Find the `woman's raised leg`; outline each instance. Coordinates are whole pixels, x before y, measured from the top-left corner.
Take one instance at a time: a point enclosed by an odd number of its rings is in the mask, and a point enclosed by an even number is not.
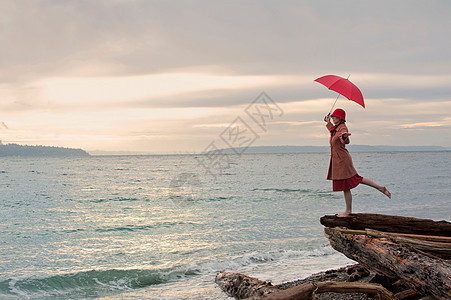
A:
[[[384,194],[388,197],[391,198],[391,194],[387,189],[385,186],[382,186],[377,184],[373,181],[367,178],[363,178],[361,182],[361,183],[372,187],[378,190]]]

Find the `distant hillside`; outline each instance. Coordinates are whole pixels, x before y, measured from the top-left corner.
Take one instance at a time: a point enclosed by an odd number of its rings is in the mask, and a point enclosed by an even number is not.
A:
[[[13,144],[8,144],[4,145],[0,143],[0,157],[5,156],[16,156],[39,157],[60,157],[83,156],[91,156],[87,152],[81,149],[65,148],[61,147],[43,146],[33,146]]]
[[[255,147],[249,147],[248,149],[240,148],[234,148],[239,153],[307,153],[330,153],[330,146],[257,146]],[[378,146],[356,145],[350,145],[346,147],[350,150],[348,151],[357,152],[404,152],[439,151],[451,151],[451,149],[439,146]],[[232,154],[236,152],[231,148],[222,150],[226,153]]]

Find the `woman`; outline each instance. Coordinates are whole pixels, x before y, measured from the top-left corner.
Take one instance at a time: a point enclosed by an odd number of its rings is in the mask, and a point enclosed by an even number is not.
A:
[[[331,157],[327,179],[333,181],[333,191],[344,191],[344,195],[346,206],[345,212],[336,216],[341,217],[349,217],[352,213],[352,198],[351,189],[355,187],[361,183],[375,188],[386,195],[387,197],[391,198],[391,193],[383,186],[378,185],[370,179],[359,176],[354,168],[351,156],[345,147],[345,145],[350,143],[349,137],[351,134],[348,130],[345,124],[345,111],[341,109],[336,109],[331,115],[325,118],[327,128],[330,132]],[[332,119],[333,124],[329,121]]]

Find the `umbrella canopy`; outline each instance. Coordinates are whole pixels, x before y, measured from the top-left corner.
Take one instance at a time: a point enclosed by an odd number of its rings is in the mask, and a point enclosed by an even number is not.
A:
[[[363,107],[365,107],[363,96],[361,92],[358,87],[353,84],[352,82],[345,78],[339,76],[333,75],[327,75],[322,77],[315,79],[315,81],[320,83],[332,90],[342,95],[348,99],[355,102],[359,104]]]

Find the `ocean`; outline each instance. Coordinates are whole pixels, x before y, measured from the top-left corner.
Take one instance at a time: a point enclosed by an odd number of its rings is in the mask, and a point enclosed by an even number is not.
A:
[[[322,153],[298,154],[255,154],[229,155],[226,165],[213,172],[213,166],[207,167],[199,163],[204,157],[194,155],[106,156],[59,158],[35,158],[1,157],[0,165],[0,299],[229,299],[213,282],[218,271],[239,272],[277,283],[299,279],[317,272],[354,263],[331,248],[319,222],[320,216],[344,212],[344,202],[342,192],[332,192],[331,183],[325,179],[330,155]],[[389,214],[451,221],[451,152],[384,152],[380,153],[351,153],[358,173],[388,187],[393,196],[391,200],[368,186],[359,186],[353,190],[353,211],[357,212]]]

